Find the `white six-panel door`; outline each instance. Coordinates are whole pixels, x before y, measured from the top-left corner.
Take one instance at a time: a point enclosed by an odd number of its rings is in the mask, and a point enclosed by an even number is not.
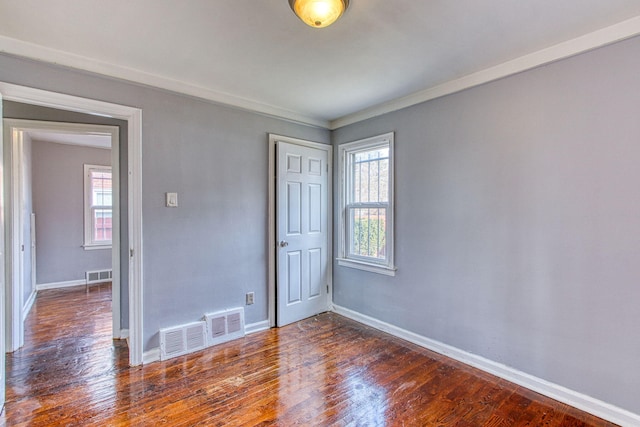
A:
[[[276,256],[277,262],[277,325],[282,326],[328,310],[328,261],[327,257],[328,241],[328,182],[327,151],[299,145],[278,141],[277,148]]]

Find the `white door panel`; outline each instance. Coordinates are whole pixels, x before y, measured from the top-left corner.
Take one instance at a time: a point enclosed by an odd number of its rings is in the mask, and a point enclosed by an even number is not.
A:
[[[327,252],[328,246],[328,201],[327,194],[328,176],[327,167],[328,153],[324,150],[282,142],[277,143],[277,217],[276,221],[277,253],[277,325],[282,326],[328,310],[327,276],[328,266]]]

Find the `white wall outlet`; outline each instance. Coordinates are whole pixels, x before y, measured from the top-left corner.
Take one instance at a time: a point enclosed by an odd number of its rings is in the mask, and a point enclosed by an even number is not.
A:
[[[254,304],[254,292],[248,292],[246,295],[246,305],[250,305]]]
[[[177,193],[173,192],[172,193],[168,192],[166,194],[165,192],[166,198],[166,207],[178,207],[178,198]]]

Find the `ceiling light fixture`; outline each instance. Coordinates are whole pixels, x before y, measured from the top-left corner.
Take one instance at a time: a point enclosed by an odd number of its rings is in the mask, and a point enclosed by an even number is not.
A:
[[[290,6],[296,15],[306,24],[315,28],[322,28],[330,25],[340,18],[349,5],[349,0],[289,0]]]

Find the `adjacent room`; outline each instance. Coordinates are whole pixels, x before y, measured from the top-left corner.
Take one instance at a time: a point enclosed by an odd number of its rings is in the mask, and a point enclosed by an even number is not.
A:
[[[503,1],[266,0],[208,1],[0,0],[0,87],[2,124],[2,239],[0,319],[2,421],[8,425],[190,425],[640,426],[640,307],[640,119],[640,3],[631,0]]]

